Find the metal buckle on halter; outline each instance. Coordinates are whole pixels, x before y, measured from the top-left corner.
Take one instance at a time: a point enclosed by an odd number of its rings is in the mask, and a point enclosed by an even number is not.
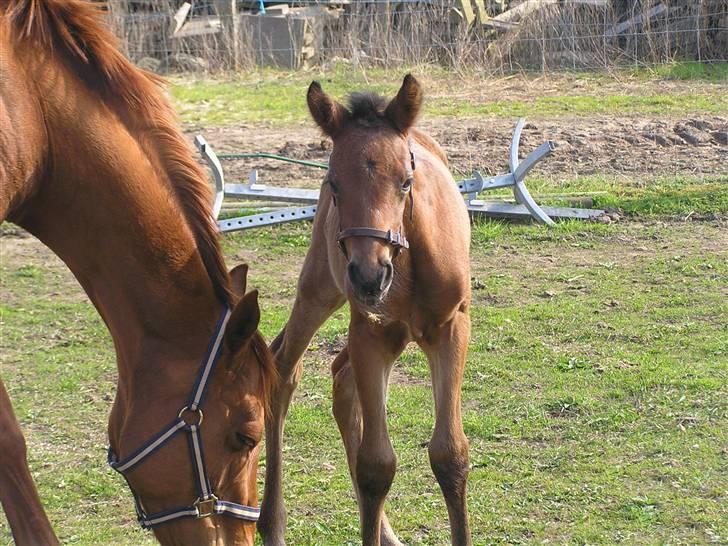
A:
[[[214,512],[215,504],[218,499],[215,495],[210,495],[212,496],[204,500],[198,499],[193,503],[193,507],[195,508],[197,512],[195,517],[198,519],[206,518],[214,515],[215,511]]]
[[[387,231],[387,242],[393,246],[403,248],[407,245],[404,244],[404,238],[401,232],[397,231],[393,231],[389,228]]]

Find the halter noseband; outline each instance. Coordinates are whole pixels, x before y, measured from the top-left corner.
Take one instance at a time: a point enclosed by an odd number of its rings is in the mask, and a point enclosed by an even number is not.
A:
[[[348,260],[348,256],[344,242],[346,238],[357,237],[366,237],[384,240],[388,244],[394,248],[394,258],[397,257],[402,249],[409,249],[409,243],[406,237],[399,231],[383,230],[367,227],[354,227],[339,231],[336,238],[338,245],[344,255]],[[407,192],[410,196],[410,218],[412,218],[414,202],[413,197],[412,188],[414,184],[415,156],[411,149],[411,140],[408,140],[410,160],[406,181],[408,184]],[[337,205],[336,197],[334,193],[333,198],[333,203],[336,208]]]
[[[138,449],[121,461],[110,446],[108,452],[108,462],[111,467],[125,477],[134,497],[135,506],[139,522],[143,528],[149,528],[183,518],[202,518],[222,514],[239,519],[255,522],[259,519],[260,508],[219,500],[212,491],[205,463],[200,433],[203,417],[201,407],[216,364],[222,351],[222,341],[231,311],[226,307],[217,324],[215,332],[201,364],[197,379],[188,400],[173,421]],[[141,463],[176,436],[182,430],[187,431],[190,455],[198,497],[191,505],[178,507],[151,514],[146,513],[138,496],[129,483],[126,473]]]

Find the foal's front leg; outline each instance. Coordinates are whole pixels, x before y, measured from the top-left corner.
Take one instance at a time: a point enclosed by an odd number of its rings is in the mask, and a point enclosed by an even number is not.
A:
[[[269,413],[266,417],[266,466],[265,487],[258,529],[266,546],[280,546],[285,544],[286,514],[282,492],[282,438],[285,419],[292,395],[299,382],[302,370],[302,357],[311,339],[324,321],[345,302],[345,297],[338,290],[329,269],[325,237],[323,231],[326,214],[325,206],[321,206],[314,222],[314,232],[311,246],[307,254],[298,283],[296,298],[290,318],[271,346],[280,380],[272,396]]]
[[[435,427],[429,446],[429,455],[431,466],[445,498],[450,524],[452,545],[469,546],[471,542],[466,501],[466,482],[469,469],[468,454],[468,442],[463,431],[461,413],[461,390],[465,361],[470,333],[470,318],[466,311],[458,311],[452,320],[445,324],[429,335],[427,341],[419,343],[427,356],[431,372],[436,415]]]
[[[383,505],[396,471],[396,458],[388,435],[386,419],[386,399],[389,376],[394,362],[407,343],[407,338],[404,330],[395,326],[383,327],[372,324],[360,313],[352,311],[348,345],[349,357],[354,373],[357,395],[361,412],[361,437],[360,442],[355,430],[342,431],[347,448],[349,462],[353,464],[352,477],[358,492],[362,541],[364,546],[380,546],[382,525],[388,526],[384,516]],[[358,443],[355,458],[348,453]]]
[[[362,414],[353,371],[349,357],[349,350],[347,345],[336,357],[331,368],[333,379],[333,412],[336,419],[345,448],[351,477],[355,492],[359,497],[359,489],[356,478],[357,456],[362,437]],[[391,526],[385,513],[383,513],[380,531],[380,539],[382,546],[402,546]]]
[[[29,471],[26,456],[26,447],[24,438],[13,411],[12,404],[0,379],[0,501],[8,519],[15,543],[20,546],[29,545],[57,545],[58,541],[41,504],[36,488]]]

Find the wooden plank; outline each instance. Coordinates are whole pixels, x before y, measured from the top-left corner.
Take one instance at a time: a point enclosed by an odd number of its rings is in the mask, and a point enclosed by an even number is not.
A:
[[[189,13],[192,5],[188,2],[184,2],[182,5],[173,16],[172,33],[173,35],[177,33],[182,27]]]
[[[490,19],[490,17],[485,9],[485,5],[484,0],[474,0],[477,10],[478,17],[478,21],[483,24]]]
[[[641,13],[625,21],[614,26],[610,29],[606,31],[605,35],[608,37],[614,37],[627,31],[627,30],[643,23],[644,20],[648,21],[660,14],[664,13],[668,9],[664,4],[660,3],[653,7],[644,14]]]
[[[480,20],[482,24],[488,26],[501,30],[510,30],[518,27],[521,20],[530,13],[549,5],[555,5],[559,3],[559,0],[527,0],[522,3],[494,17],[489,17],[486,13],[486,18]],[[603,7],[608,6],[608,0],[562,0],[560,4],[585,5]],[[479,6],[483,3],[482,0],[476,0]]]
[[[514,22],[513,20],[517,18],[521,19],[525,16],[532,12],[542,8],[548,5],[552,5],[556,4],[558,0],[526,0],[526,1],[513,8],[491,19],[503,22]]]
[[[459,0],[463,15],[468,25],[472,24],[475,19],[475,14],[470,0]]]
[[[607,7],[609,4],[608,0],[563,0],[563,4],[581,5],[585,5],[599,7]]]

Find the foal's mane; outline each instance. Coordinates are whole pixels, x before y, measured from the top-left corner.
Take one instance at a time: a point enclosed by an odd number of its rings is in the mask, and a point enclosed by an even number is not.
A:
[[[386,118],[385,111],[387,104],[387,100],[375,93],[369,92],[354,92],[349,95],[347,103],[349,114],[349,119],[367,127],[376,127],[391,126],[392,122]]]
[[[223,304],[230,305],[233,299],[228,274],[219,245],[217,229],[212,218],[211,195],[203,170],[193,159],[189,148],[176,124],[176,115],[162,91],[163,79],[137,68],[119,52],[117,40],[105,24],[102,11],[97,5],[77,0],[1,0],[0,15],[8,18],[10,29],[18,42],[42,48],[64,58],[80,79],[126,122],[131,125],[130,132],[139,135],[147,135],[141,148],[149,154],[148,145],[154,148],[151,152],[165,173],[177,202],[191,229],[203,262],[213,285],[216,294]]]

